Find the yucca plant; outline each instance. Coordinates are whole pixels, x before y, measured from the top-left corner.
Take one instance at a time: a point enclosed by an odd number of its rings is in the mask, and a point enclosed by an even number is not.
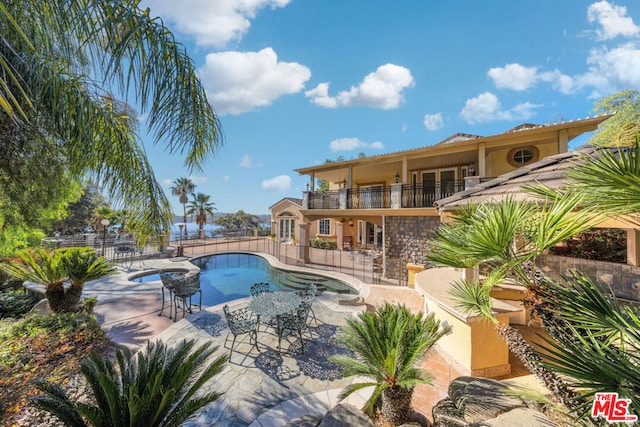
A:
[[[223,369],[228,357],[222,356],[210,360],[217,347],[212,347],[210,342],[196,347],[196,340],[184,340],[172,348],[160,341],[150,342],[139,352],[134,355],[128,350],[117,350],[115,362],[96,353],[82,363],[81,370],[93,394],[93,403],[72,401],[60,386],[44,381],[38,382],[38,388],[45,393],[32,399],[36,407],[54,415],[69,427],[104,426],[137,426],[141,427],[178,426],[204,406],[218,399],[223,394],[215,391],[201,392],[202,387]]]
[[[429,373],[421,371],[418,366],[422,357],[448,330],[440,327],[440,322],[431,314],[424,316],[422,312],[413,315],[406,306],[387,303],[373,312],[360,312],[356,318],[348,318],[337,339],[354,353],[354,357],[346,356],[336,356],[329,359],[345,367],[344,376],[356,375],[367,378],[368,382],[354,383],[346,387],[340,396],[342,400],[360,389],[373,386],[374,391],[362,410],[372,417],[377,400],[381,397],[381,412],[384,420],[398,426],[409,419],[413,389],[418,384],[431,384],[433,378]]]

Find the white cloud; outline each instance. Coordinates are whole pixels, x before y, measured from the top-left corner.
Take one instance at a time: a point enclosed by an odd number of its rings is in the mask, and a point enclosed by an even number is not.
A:
[[[251,157],[248,155],[244,155],[246,156],[243,156],[239,164],[242,167],[247,168],[251,168],[254,166],[252,162]]]
[[[496,88],[503,89],[501,88],[519,91],[523,91],[534,85],[537,79],[537,67],[526,67],[516,63],[511,63],[503,67],[491,68],[487,74],[493,81]]]
[[[589,22],[595,22],[602,27],[596,30],[599,40],[609,40],[619,36],[630,37],[637,36],[640,32],[640,27],[636,26],[631,17],[627,16],[627,11],[626,7],[622,6],[613,5],[605,0],[591,4],[588,8],[587,15]]]
[[[259,10],[266,7],[279,8],[287,6],[291,0],[242,0],[238,1],[218,0],[144,0],[141,7],[149,7],[154,15],[159,15],[169,26],[177,31],[194,37],[197,45],[212,46],[222,48],[232,41],[239,41],[247,32],[251,24],[250,20],[254,19]]]
[[[304,93],[306,97],[311,98],[311,102],[322,107],[331,108],[338,106],[351,106],[360,105],[383,109],[390,109],[397,108],[403,101],[404,90],[414,85],[414,80],[409,69],[393,64],[386,64],[377,68],[375,72],[368,74],[358,86],[353,86],[347,91],[341,91],[334,98],[328,95],[329,83],[321,83],[313,89]]]
[[[441,112],[433,114],[426,114],[424,117],[424,125],[427,130],[434,131],[439,129],[443,127],[444,123]]]
[[[332,152],[345,151],[351,151],[362,148],[369,148],[378,150],[382,150],[384,146],[381,142],[377,141],[372,143],[363,142],[357,138],[343,138],[332,141],[329,145],[329,147]]]
[[[289,190],[291,185],[291,178],[286,175],[281,175],[270,179],[262,181],[261,187],[268,192],[284,192]]]
[[[527,120],[535,115],[534,109],[542,106],[540,105],[527,102],[519,104],[508,110],[504,110],[496,95],[489,92],[484,92],[478,96],[467,100],[464,107],[460,113],[460,117],[470,124],[483,123],[497,121],[508,121]]]
[[[222,181],[225,183],[226,183],[230,181],[230,177],[229,175],[225,175],[222,177]]]
[[[586,73],[575,78],[577,83],[581,87],[590,87],[594,89],[594,96],[601,96],[609,94],[622,89],[633,87],[640,87],[640,47],[634,43],[627,43],[616,48],[610,49],[604,47],[592,50],[587,61],[589,69]]]
[[[207,92],[208,99],[219,114],[239,114],[253,110],[258,107],[270,105],[276,99],[284,95],[300,92],[311,75],[310,70],[305,66],[298,63],[279,62],[276,54],[272,48],[265,48],[257,52],[245,52],[231,51],[207,54],[204,65],[199,71],[202,82]]]

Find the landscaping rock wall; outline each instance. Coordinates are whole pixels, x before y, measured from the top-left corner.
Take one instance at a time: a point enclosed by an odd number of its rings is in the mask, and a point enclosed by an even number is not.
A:
[[[387,217],[385,219],[385,239],[384,243],[386,252],[386,261],[385,270],[387,278],[395,279],[406,276],[407,272],[405,267],[407,263],[425,264],[425,256],[427,252],[426,241],[432,237],[433,231],[439,227],[440,221],[439,217]]]
[[[561,275],[570,275],[570,270],[574,269],[582,272],[589,276],[592,280],[600,281],[610,287],[613,291],[617,298],[631,301],[640,302],[640,267],[636,267],[624,264],[575,258],[553,255],[542,255],[537,260],[537,267],[543,271],[546,275],[556,280],[562,280]]]

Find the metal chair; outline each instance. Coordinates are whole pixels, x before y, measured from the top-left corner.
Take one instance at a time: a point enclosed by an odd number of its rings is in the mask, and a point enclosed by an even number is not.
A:
[[[265,292],[271,292],[269,283],[264,283],[260,282],[262,283],[257,283],[251,286],[250,290],[251,296],[256,296],[261,294]]]
[[[304,354],[304,349],[302,335],[302,330],[305,329],[309,330],[310,335],[311,333],[307,321],[311,306],[310,302],[302,301],[299,307],[295,311],[281,315],[278,333],[278,351],[281,347],[281,339],[285,330],[298,333],[300,340],[302,354]]]
[[[259,351],[257,339],[257,319],[254,317],[252,312],[246,307],[240,308],[230,312],[229,305],[224,305],[223,310],[231,334],[233,334],[233,339],[230,350],[230,356],[232,353],[237,336],[243,334],[250,334],[250,341],[253,337],[255,348]],[[225,342],[225,346],[229,337],[228,333]]]
[[[199,304],[199,310],[201,310],[202,304],[202,292],[200,286],[200,272],[189,276],[186,275],[175,282],[173,292],[174,296],[175,312],[174,323],[177,319],[178,299],[182,302],[183,319],[185,317],[185,313],[187,310],[192,314],[192,296],[198,293],[200,297]]]
[[[172,319],[172,315],[174,299],[174,291],[175,283],[183,279],[186,273],[176,272],[169,272],[161,271],[159,274],[163,285],[162,289],[162,306],[160,312],[157,316],[161,316],[163,312],[165,304],[165,289],[168,291],[169,295],[170,310],[169,315],[169,319]]]
[[[317,326],[317,319],[314,312],[313,313],[312,305],[317,293],[317,288],[315,284],[311,283],[305,288],[294,292],[300,297],[302,302],[307,302],[310,308],[310,312]]]

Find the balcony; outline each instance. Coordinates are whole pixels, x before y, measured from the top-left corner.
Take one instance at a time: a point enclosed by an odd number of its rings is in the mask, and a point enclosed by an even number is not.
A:
[[[335,191],[314,192],[305,192],[303,199],[303,209],[329,210],[334,209],[390,209],[413,208],[432,208],[435,201],[445,198],[465,189],[465,180],[447,181],[430,183],[404,184],[396,184],[389,187],[377,186],[358,189],[343,189]]]

